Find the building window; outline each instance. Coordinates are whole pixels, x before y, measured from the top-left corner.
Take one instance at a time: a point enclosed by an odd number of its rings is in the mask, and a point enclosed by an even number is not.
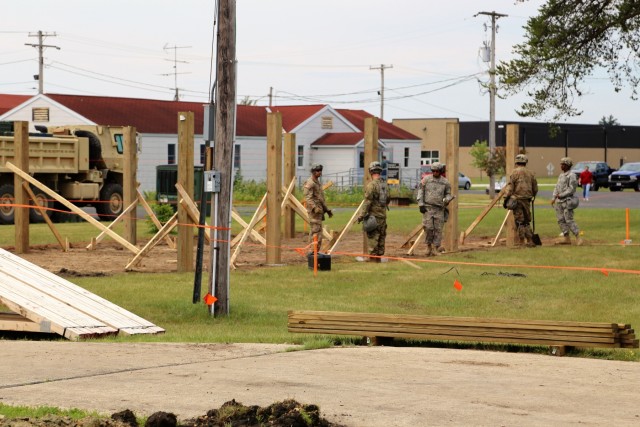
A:
[[[234,147],[234,154],[233,167],[236,169],[240,169],[241,165],[241,148],[240,144],[235,144]]]
[[[429,165],[435,162],[439,162],[439,150],[433,150],[431,151],[421,151],[421,165]]]
[[[301,167],[300,168],[304,167],[304,146],[302,145],[298,145],[297,148],[297,167]]]
[[[170,164],[176,164],[176,145],[174,144],[168,144],[167,147],[167,163]]]
[[[201,144],[200,147],[200,164],[203,165],[205,164],[205,160],[206,146],[203,144]]]
[[[360,168],[364,168],[364,152],[360,152],[359,155],[359,166]]]
[[[116,143],[116,147],[117,151],[119,154],[123,154],[123,135],[121,134],[115,134],[114,137],[114,139]]]
[[[45,107],[38,107],[32,109],[32,121],[35,122],[48,122],[49,120],[49,108]]]
[[[331,116],[326,116],[321,118],[321,128],[324,129],[333,129],[333,117]]]
[[[405,147],[404,150],[404,167],[408,167],[409,165],[409,153],[410,151],[408,147]]]

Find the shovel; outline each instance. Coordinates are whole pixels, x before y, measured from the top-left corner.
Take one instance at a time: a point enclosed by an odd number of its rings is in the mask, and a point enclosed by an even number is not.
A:
[[[537,246],[541,246],[542,244],[541,240],[539,235],[535,233],[535,212],[534,208],[535,204],[535,198],[533,198],[531,203],[532,221],[532,227],[533,231],[532,238],[533,243]]]

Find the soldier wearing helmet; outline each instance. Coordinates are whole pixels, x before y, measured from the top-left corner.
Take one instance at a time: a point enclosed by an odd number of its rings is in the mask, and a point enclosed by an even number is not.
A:
[[[381,179],[381,174],[383,169],[381,163],[377,161],[373,161],[369,165],[368,169],[372,180],[365,186],[364,202],[358,219],[358,223],[363,222],[367,217],[372,216],[376,219],[377,227],[370,231],[366,231],[368,240],[368,245],[370,258],[369,262],[381,262],[382,256],[385,252],[385,245],[387,225],[386,219],[389,201],[387,185],[385,181]]]
[[[558,175],[558,180],[553,193],[553,197],[551,204],[555,209],[558,224],[562,233],[562,237],[556,242],[559,244],[571,244],[570,233],[573,233],[576,239],[576,245],[582,245],[583,241],[580,235],[580,231],[574,219],[574,209],[578,207],[579,200],[575,193],[578,184],[576,175],[570,171],[574,161],[569,157],[563,157],[560,161],[562,173]]]
[[[451,186],[448,180],[443,176],[444,166],[437,161],[431,165],[432,174],[426,175],[420,183],[417,196],[417,200],[420,212],[422,215],[422,223],[425,233],[425,241],[427,244],[427,257],[440,254],[445,251],[441,245],[442,241],[442,233],[445,221],[445,211],[446,207],[453,198],[451,195]]]
[[[538,191],[538,184],[534,173],[527,169],[528,157],[524,154],[518,154],[515,158],[516,167],[510,176],[504,189],[504,200],[503,207],[513,210],[513,214],[517,229],[519,241],[519,245],[525,245],[528,247],[534,247],[533,234],[530,224],[531,220],[531,204],[534,201]]]
[[[322,176],[323,166],[320,164],[313,164],[311,168],[311,175],[305,183],[303,187],[303,192],[306,204],[310,227],[310,232],[309,236],[312,243],[314,240],[314,236],[317,236],[318,252],[322,247],[322,241],[323,237],[322,228],[322,224],[326,212],[330,218],[334,215],[331,210],[326,207],[324,192],[320,177]]]

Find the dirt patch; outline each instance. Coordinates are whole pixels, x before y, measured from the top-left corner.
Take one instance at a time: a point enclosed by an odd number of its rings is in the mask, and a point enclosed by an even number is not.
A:
[[[280,427],[341,427],[341,424],[332,423],[321,417],[319,407],[315,405],[307,405],[301,404],[294,400],[290,400],[274,403],[266,407],[252,406],[246,406],[234,400],[224,403],[219,409],[211,409],[204,415],[195,418],[179,421],[174,413],[160,411],[153,413],[144,424],[145,427],[224,427],[228,426],[241,427],[261,427],[265,426]],[[127,409],[113,414],[108,418],[86,418],[79,420],[74,420],[68,417],[54,416],[47,416],[40,418],[24,418],[0,419],[0,427],[140,427],[133,411]]]

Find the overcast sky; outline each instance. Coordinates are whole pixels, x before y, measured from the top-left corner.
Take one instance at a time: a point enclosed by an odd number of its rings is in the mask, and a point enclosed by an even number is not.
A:
[[[493,11],[509,16],[498,19],[496,59],[510,59],[513,45],[522,41],[522,28],[543,2],[534,0],[516,4],[515,0],[322,0],[237,0],[238,100],[246,97],[268,106],[268,93],[273,87],[273,105],[328,104],[338,108],[363,109],[380,117],[381,65],[384,65],[384,119],[454,117],[464,121],[489,120],[489,96],[479,83],[488,81],[488,65],[480,55],[482,44],[491,40],[490,18],[476,13]],[[208,102],[210,90],[215,1],[211,0],[21,0],[3,3],[3,24],[0,28],[0,93],[33,95],[37,93],[38,50],[25,44],[37,44],[37,31],[51,34],[43,44],[54,46],[45,50],[44,92],[53,93],[133,97],[172,100],[175,93],[176,79],[180,100]],[[637,102],[630,101],[628,90],[616,95],[604,73],[585,82],[586,97],[577,105],[585,112],[581,117],[569,119],[575,123],[596,123],[604,116],[612,115],[623,125],[640,125]],[[496,120],[534,120],[519,118],[515,111],[526,98],[496,99]]]

